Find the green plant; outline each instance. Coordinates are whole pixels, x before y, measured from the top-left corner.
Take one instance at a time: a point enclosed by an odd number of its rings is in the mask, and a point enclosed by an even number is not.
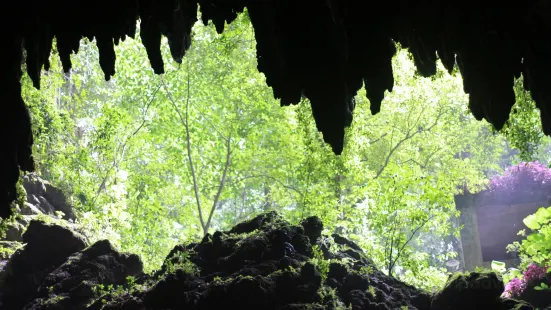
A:
[[[492,270],[497,272],[501,274],[505,273],[507,271],[506,266],[506,265],[504,262],[496,261],[495,260],[491,262],[491,268]]]
[[[329,268],[331,261],[324,258],[324,256],[323,252],[318,245],[314,245],[312,248],[313,257],[309,261],[315,266],[316,266],[321,275],[323,281],[325,281],[329,272]]]
[[[5,258],[7,258],[14,254],[17,249],[16,247],[6,247],[0,246],[0,259]]]
[[[511,251],[519,252],[521,260],[521,270],[515,269],[511,269],[502,275],[506,284],[504,295],[507,297],[513,297],[517,296],[530,286],[528,285],[536,281],[541,283],[534,287],[535,290],[548,290],[550,289],[546,283],[541,282],[551,271],[549,265],[551,262],[551,207],[545,208],[542,207],[533,214],[526,217],[523,222],[531,231],[524,240],[508,245],[506,250]],[[527,231],[521,230],[518,234],[525,236]]]
[[[351,306],[347,306],[339,300],[336,289],[327,286],[323,286],[318,290],[318,294],[320,298],[321,303],[324,305],[331,305],[330,309],[341,310],[347,310],[352,309]]]
[[[369,286],[368,289],[369,294],[374,298],[376,297],[376,292],[375,287],[371,286]]]
[[[518,249],[523,260],[533,262],[541,266],[545,266],[551,264],[551,207],[546,208],[540,208],[537,212],[526,217],[523,221],[526,226],[533,231],[528,236],[518,244]]]
[[[186,251],[186,252],[182,251],[178,251],[167,261],[166,266],[166,273],[174,273],[178,270],[182,270],[186,274],[193,275],[191,276],[196,276],[199,274],[199,270],[197,266],[190,260],[190,253]]]
[[[363,275],[368,275],[373,273],[374,269],[373,270],[373,266],[369,265],[365,265],[367,266],[362,266],[360,269],[360,273],[365,274]]]
[[[0,218],[0,239],[5,238],[8,230],[12,225],[17,225],[17,220],[21,219],[21,214],[17,213],[14,214],[6,219]]]
[[[27,200],[27,194],[25,189],[23,185],[23,178],[19,178],[16,184],[16,196],[17,194],[16,203],[20,209],[24,208],[25,204],[25,203]]]
[[[533,288],[536,290],[551,290],[551,287],[548,285],[544,283],[541,283],[541,284]]]

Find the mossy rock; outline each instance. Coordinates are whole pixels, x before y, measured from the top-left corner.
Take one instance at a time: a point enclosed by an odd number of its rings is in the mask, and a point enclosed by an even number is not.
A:
[[[442,290],[434,296],[431,307],[434,310],[459,309],[504,309],[501,296],[504,290],[504,285],[500,276],[493,272],[485,272],[457,273],[451,276]]]

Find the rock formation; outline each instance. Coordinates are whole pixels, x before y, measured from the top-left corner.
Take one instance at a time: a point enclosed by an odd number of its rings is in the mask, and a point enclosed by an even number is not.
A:
[[[380,272],[356,244],[339,235],[327,236],[321,234],[323,226],[317,217],[308,218],[299,225],[292,225],[271,211],[239,224],[230,230],[206,235],[200,242],[176,246],[169,254],[160,270],[153,274],[143,274],[141,262],[137,256],[118,253],[105,239],[87,247],[82,237],[66,228],[33,221],[24,235],[26,245],[12,256],[4,271],[0,273],[0,309],[87,309],[91,310],[198,309],[390,309],[451,310],[478,309],[519,309],[534,310],[532,306],[512,299],[506,300],[499,298],[504,289],[501,280],[493,273],[458,274],[451,278],[442,292],[430,295]],[[57,242],[46,242],[53,239]]]

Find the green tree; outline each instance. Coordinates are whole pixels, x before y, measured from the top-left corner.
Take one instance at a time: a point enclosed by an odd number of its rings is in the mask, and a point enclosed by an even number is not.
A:
[[[141,254],[149,270],[157,268],[173,245],[186,239],[193,239],[217,229],[224,229],[260,212],[275,209],[294,222],[316,214],[324,221],[326,233],[337,232],[359,240],[383,269],[410,281],[420,283],[427,277],[435,279],[441,274],[429,265],[447,255],[447,247],[433,247],[437,253],[423,253],[428,243],[458,233],[449,220],[457,215],[453,202],[453,194],[483,188],[487,175],[499,170],[500,157],[508,150],[503,137],[493,134],[486,123],[475,121],[468,112],[466,95],[461,92],[461,79],[457,74],[449,75],[441,68],[438,75],[430,79],[414,77],[414,66],[406,51],[400,51],[393,61],[396,83],[393,93],[387,94],[381,113],[372,117],[364,91],[358,95],[354,122],[347,131],[345,150],[341,156],[335,156],[316,128],[308,101],[281,109],[257,68],[253,30],[244,13],[219,36],[212,26],[196,25],[193,30],[193,44],[182,64],[166,62],[166,74],[157,77],[150,68],[145,51],[138,40],[122,41],[117,48],[117,75],[106,83],[98,66],[98,53],[93,43],[83,40],[80,54],[73,56],[74,70],[68,75],[60,75],[60,65],[53,54],[51,73],[44,73],[41,93],[33,90],[28,79],[24,79],[24,94],[31,107],[37,139],[35,150],[41,174],[66,189],[77,209],[80,225],[96,239],[108,238],[123,250]],[[163,57],[169,60],[171,51],[163,44]]]

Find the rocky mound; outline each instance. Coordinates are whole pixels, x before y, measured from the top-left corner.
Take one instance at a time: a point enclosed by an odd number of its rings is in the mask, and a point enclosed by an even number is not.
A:
[[[32,215],[43,214],[53,216],[59,211],[63,213],[63,219],[71,221],[75,221],[75,216],[72,205],[70,205],[62,191],[47,181],[42,179],[35,173],[28,173],[22,177],[22,185],[25,192],[27,201],[25,205],[21,210],[20,213],[24,215]]]
[[[0,308],[6,309],[206,309],[462,309],[534,309],[515,300],[502,300],[503,282],[494,274],[471,274],[454,276],[443,291],[433,297],[380,272],[356,244],[338,235],[322,236],[322,222],[313,216],[295,227],[271,211],[239,224],[229,231],[206,235],[200,242],[177,246],[170,253],[161,269],[154,275],[143,275],[141,262],[136,255],[119,254],[105,240],[88,247],[80,236],[66,228],[33,221],[24,235],[26,245],[12,256],[0,281]]]

